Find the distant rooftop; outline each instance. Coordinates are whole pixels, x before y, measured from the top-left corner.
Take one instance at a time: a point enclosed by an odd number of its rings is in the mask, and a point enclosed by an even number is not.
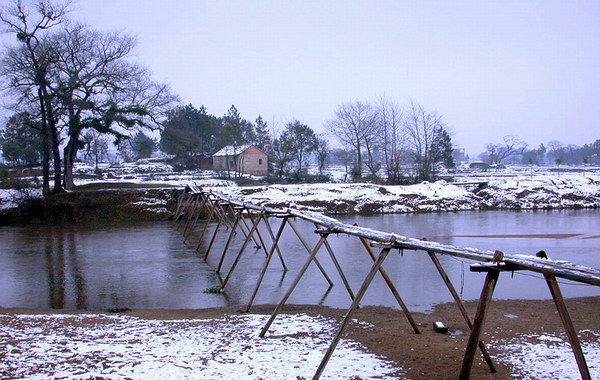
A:
[[[233,145],[226,146],[215,153],[213,156],[233,156],[238,155],[242,153],[253,145],[251,144],[246,145],[233,146]]]

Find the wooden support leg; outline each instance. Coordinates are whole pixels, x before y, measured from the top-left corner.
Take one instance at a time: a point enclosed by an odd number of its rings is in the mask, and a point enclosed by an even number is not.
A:
[[[234,271],[242,255],[255,231],[257,230],[258,224],[260,222],[260,218],[256,218],[256,219],[253,223],[248,235],[244,241],[227,275],[221,287],[222,290],[225,287]],[[247,213],[250,214],[250,212]]]
[[[254,234],[247,232],[251,229],[250,228],[244,219],[242,218],[241,222],[243,222],[240,225],[244,235],[249,236],[251,237],[255,244],[255,248],[259,249],[261,248],[261,244],[259,242]]]
[[[176,230],[179,231],[185,219],[185,216],[187,216],[189,212],[189,207],[191,203],[192,195],[188,196],[183,205],[182,208],[177,226]]]
[[[340,276],[345,287],[349,294],[351,300],[354,300],[355,296],[345,275],[339,263],[331,246],[327,240],[325,240],[324,245],[330,256],[334,265]],[[317,228],[321,227],[315,223],[315,227]]]
[[[289,220],[288,223],[292,228],[293,231],[307,251],[310,255],[311,249],[309,245],[301,234],[294,222],[295,221]],[[318,259],[315,258],[315,263],[319,269],[330,286],[334,286],[332,281],[318,260]]]
[[[176,213],[174,220],[177,223],[182,216],[185,210],[185,207],[191,194],[190,194],[183,192],[181,202]]]
[[[190,216],[185,226],[182,234],[184,238],[184,245],[187,241],[188,235],[191,231],[193,225],[194,225],[198,218],[200,214],[200,205],[198,199],[199,195],[198,195],[194,197],[194,199],[193,204],[191,209]]]
[[[372,266],[356,296],[352,304],[348,310],[335,336],[323,358],[313,378],[313,380],[319,379],[323,372],[339,341],[345,328],[350,320],[352,315],[358,306],[361,300],[371,283],[374,277],[383,263],[391,248],[383,248],[381,251],[379,256]]]
[[[186,195],[185,191],[184,191],[177,197],[177,201],[176,208],[173,219],[173,221],[177,221],[180,212],[181,206]]]
[[[466,380],[470,378],[470,374],[482,330],[486,312],[492,298],[493,294],[499,275],[499,271],[491,269],[487,274],[479,301],[475,318],[467,346],[459,378],[461,380]]]
[[[224,261],[225,256],[235,234],[236,227],[239,225],[239,222],[242,217],[243,211],[241,208],[237,214],[236,219],[234,223],[223,251],[216,272],[220,272],[220,270]]]
[[[215,214],[215,209],[213,204],[212,206],[212,202],[209,201],[207,204],[211,204],[209,214],[207,218],[203,229],[197,244],[196,251],[198,252],[202,242],[202,240]]]
[[[275,237],[273,233],[273,231],[269,222],[268,219],[267,215],[263,215],[265,225],[270,236],[272,241],[275,241]],[[288,269],[284,261],[282,253],[278,245],[279,244],[275,245],[276,250],[280,259],[281,264],[285,273]],[[283,219],[287,221],[287,218]]]
[[[591,377],[579,339],[567,309],[555,276],[551,274],[544,274],[544,276],[565,329],[578,366],[582,380],[591,380]]]
[[[328,234],[322,234],[320,239],[315,246],[311,252],[303,266],[298,273],[284,296],[271,315],[269,319],[261,331],[259,335],[262,339],[263,338],[274,320],[281,309],[285,304],[292,293],[301,279],[312,261],[314,260],[317,253],[327,238]],[[292,221],[289,219],[288,223]]]
[[[467,324],[469,329],[472,330],[473,326],[470,318],[462,302],[458,293],[447,275],[435,253],[428,250],[427,252],[437,269],[450,292],[458,307],[462,316]],[[495,374],[496,370],[494,363],[488,353],[484,342],[480,340],[478,346],[491,372]]]
[[[253,216],[251,212],[248,212],[249,217],[250,221],[254,224],[254,222],[257,226],[254,231],[254,234],[258,237],[260,244],[255,248],[262,248],[265,254],[265,257],[268,256],[268,252],[267,247],[258,227],[258,225],[263,218],[263,213],[259,214],[256,223],[255,221]]]
[[[220,227],[223,223],[223,219],[219,219],[216,226],[204,256],[204,261],[207,261],[208,256],[212,248],[215,241]]]
[[[255,287],[248,304],[244,312],[249,312],[252,305],[254,301],[267,269],[270,261],[282,235],[285,226],[287,222],[288,217],[284,217],[275,237],[273,239],[273,244],[266,258],[260,273]]]
[[[184,235],[184,244],[186,243],[188,238],[197,222],[200,216],[203,214],[206,201],[207,201],[207,197],[202,197],[202,195],[199,195],[202,199],[195,216],[193,221],[190,227],[185,230]]]
[[[189,208],[188,216],[183,226],[184,226],[182,233],[183,234],[185,234],[194,215],[198,205],[197,204],[196,200],[198,196],[198,194],[193,194],[190,201]]]
[[[413,330],[417,334],[421,334],[417,324],[414,320],[411,314],[392,281],[387,273],[382,266],[378,269],[380,273],[402,310]],[[374,263],[376,259],[375,253],[372,250],[367,241],[363,238],[359,238],[359,239],[371,258]]]

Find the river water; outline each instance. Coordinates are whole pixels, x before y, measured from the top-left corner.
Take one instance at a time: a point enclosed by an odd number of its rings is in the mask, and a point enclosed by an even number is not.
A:
[[[187,246],[171,222],[135,223],[7,227],[0,227],[0,307],[106,310],[113,308],[144,308],[183,309],[243,305],[248,301],[264,259],[264,253],[249,246],[222,294],[212,294],[203,291],[220,285],[221,278],[215,271],[227,234],[220,233],[207,261],[196,250],[200,227]],[[524,211],[487,211],[340,217],[343,222],[464,247],[472,247],[532,255],[543,248],[552,259],[561,259],[596,268],[600,267],[600,210],[582,209],[576,210]],[[384,265],[402,297],[412,311],[426,311],[434,304],[453,300],[425,252],[400,252],[392,251]],[[318,257],[336,285],[330,288],[313,264],[287,303],[316,304],[346,308],[350,303],[350,299],[325,250]],[[307,252],[288,228],[281,246],[289,272],[283,273],[279,260],[272,261],[255,303],[271,304],[279,301],[307,257]],[[354,291],[358,289],[372,262],[356,237],[331,236],[329,240]],[[545,299],[551,296],[540,275],[528,272],[502,273],[494,295],[495,299]],[[441,256],[440,261],[465,301],[478,298],[485,274],[469,272],[469,263],[450,256]],[[382,279],[377,275],[361,304],[397,307],[396,301]],[[561,287],[565,297],[600,296],[600,288],[561,280]],[[226,258],[222,275],[226,274],[244,239],[237,237]],[[311,224],[298,220],[297,224],[312,246],[318,239]],[[200,244],[200,252],[204,252],[208,238]],[[273,221],[273,229],[277,228],[278,221]]]

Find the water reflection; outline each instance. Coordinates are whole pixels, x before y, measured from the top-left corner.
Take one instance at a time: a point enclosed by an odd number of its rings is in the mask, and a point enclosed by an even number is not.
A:
[[[43,249],[45,262],[48,303],[47,307],[54,309],[74,308],[79,309],[86,309],[86,297],[85,280],[80,268],[79,261],[77,234],[71,230],[64,231],[57,228],[43,228],[37,231],[38,238],[43,241]],[[69,305],[67,301],[74,301],[74,305]],[[28,233],[24,240],[28,240],[29,235]]]
[[[203,291],[221,285],[223,278],[214,272],[228,234],[220,232],[216,237],[214,250],[205,263],[203,254],[216,225],[209,226],[199,253],[195,251],[202,225],[187,245],[169,222],[75,226],[77,225],[10,227],[0,227],[0,307],[13,307],[103,310],[117,308],[202,308],[244,304],[248,301],[263,264],[264,252],[250,247],[245,251],[223,294],[211,294]],[[596,238],[600,229],[600,210],[557,210],[540,212],[497,211],[406,215],[348,216],[340,218],[347,223],[355,223],[375,229],[466,247],[503,250],[507,252],[531,254],[543,248],[554,259],[563,259],[593,267],[600,267],[600,239]],[[425,310],[435,303],[451,301],[451,297],[429,257],[422,252],[407,251],[403,253],[393,251],[386,261],[384,267],[410,310]],[[351,299],[324,248],[319,254],[319,259],[336,285],[330,288],[317,268],[311,266],[287,303],[318,304],[336,307],[348,307]],[[282,253],[290,270],[284,273],[278,260],[272,260],[255,304],[277,303],[290,285],[308,254],[298,238],[288,231],[281,242]],[[356,237],[330,235],[328,239],[353,290],[357,291],[372,263],[371,259]],[[513,279],[508,275],[500,277],[495,298],[550,298],[548,291],[542,279],[517,274]],[[468,265],[455,257],[439,256],[440,262],[464,299],[477,299],[484,276],[469,272]],[[399,306],[381,276],[377,275],[362,304]],[[600,294],[599,287],[563,285],[563,293],[568,297]],[[311,224],[297,221],[297,225],[310,245],[314,246],[318,239]],[[224,264],[224,278],[243,241],[240,236],[232,245]],[[276,231],[281,221],[272,220],[272,228]],[[528,237],[510,238],[522,234],[534,234]],[[261,231],[269,242],[268,231]]]

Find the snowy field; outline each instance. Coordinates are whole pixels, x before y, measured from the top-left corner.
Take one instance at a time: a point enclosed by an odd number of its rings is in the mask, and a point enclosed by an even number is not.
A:
[[[335,330],[336,323],[329,318],[308,316],[304,314],[279,316],[265,339],[258,338],[258,332],[269,316],[250,314],[203,320],[147,320],[128,316],[102,315],[1,315],[0,348],[0,376],[4,378],[112,378],[208,378],[269,379],[301,379],[310,378],[318,366]],[[491,345],[503,353],[494,359],[513,367],[513,378],[544,379],[579,379],[578,371],[570,346],[562,338],[546,334],[520,336],[507,341],[497,340]],[[336,379],[399,378],[403,371],[397,364],[367,352],[358,342],[342,339],[324,372],[323,378]],[[579,332],[593,342],[582,345],[593,378],[600,378],[600,333],[587,330]],[[356,323],[361,328],[369,329],[367,323]]]
[[[258,338],[258,332],[269,317],[264,315],[227,316],[219,319],[201,320],[147,320],[126,316],[92,315],[1,315],[0,321],[3,325],[0,335],[0,377],[41,379],[50,378],[173,378],[208,379],[225,378],[248,379],[299,379],[310,378],[318,366],[334,332],[336,324],[331,319],[300,314],[294,315],[282,314],[276,320],[265,339]],[[363,378],[398,378],[398,368],[391,362],[369,353],[358,343],[347,339],[342,339],[322,378],[348,379]]]

